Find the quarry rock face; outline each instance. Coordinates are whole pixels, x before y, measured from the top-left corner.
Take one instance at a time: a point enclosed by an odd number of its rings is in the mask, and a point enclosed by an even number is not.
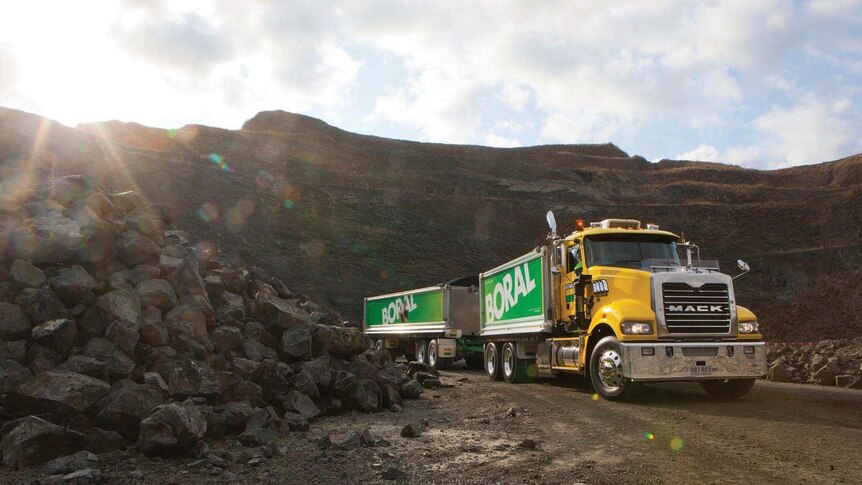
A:
[[[0,248],[0,398],[6,414],[1,414],[3,462],[8,466],[30,466],[54,460],[45,467],[62,480],[74,473],[83,473],[68,480],[82,482],[93,478],[74,466],[92,464],[92,454],[129,446],[147,455],[174,455],[194,452],[205,438],[232,434],[249,447],[270,444],[282,433],[307,430],[316,417],[350,410],[376,412],[421,394],[402,369],[387,359],[373,356],[368,339],[358,330],[346,327],[337,313],[329,313],[260,268],[234,266],[215,249],[196,249],[185,233],[171,228],[163,219],[164,210],[150,206],[145,199],[131,192],[107,194],[81,176],[55,178],[47,187],[0,211],[0,225],[18,241]]]

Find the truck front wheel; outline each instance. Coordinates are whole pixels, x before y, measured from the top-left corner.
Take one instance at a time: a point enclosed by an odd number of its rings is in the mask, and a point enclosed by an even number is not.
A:
[[[498,349],[498,344],[491,342],[485,345],[484,362],[485,370],[489,378],[493,380],[501,380],[503,376],[500,370],[500,361]]]
[[[623,377],[622,372],[622,361],[619,341],[614,336],[609,336],[600,340],[594,349],[590,358],[590,377],[596,392],[609,401],[625,401],[634,399],[643,387],[642,383]]]
[[[715,380],[707,380],[699,382],[702,388],[713,398],[727,400],[738,399],[745,395],[751,390],[755,383],[755,379],[737,379]]]

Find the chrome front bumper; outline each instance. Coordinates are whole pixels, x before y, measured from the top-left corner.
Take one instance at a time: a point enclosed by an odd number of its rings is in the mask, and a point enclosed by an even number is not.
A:
[[[765,376],[767,372],[766,346],[764,342],[669,342],[665,343],[621,343],[622,373],[624,377],[639,381],[695,380],[739,378],[753,378]]]

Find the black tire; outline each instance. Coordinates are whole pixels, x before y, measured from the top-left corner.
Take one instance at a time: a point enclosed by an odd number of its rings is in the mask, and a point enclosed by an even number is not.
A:
[[[499,347],[497,343],[490,342],[486,344],[484,356],[483,360],[485,371],[489,378],[493,380],[502,380],[502,373],[500,370],[500,364]]]
[[[604,398],[611,401],[629,401],[637,397],[643,387],[643,383],[633,381],[622,376],[622,361],[619,341],[612,336],[602,338],[595,347],[590,357],[589,370],[590,378],[596,392]]]
[[[517,379],[516,378],[519,361],[517,357],[516,349],[514,344],[510,342],[503,345],[500,359],[501,369],[504,381],[511,383],[515,383]]]
[[[714,399],[727,400],[731,400],[741,398],[751,390],[755,383],[755,379],[751,378],[749,379],[704,380],[699,382],[702,388]]]
[[[384,350],[385,348],[385,344],[383,339],[378,339],[377,341],[376,339],[374,346],[375,350]]]
[[[464,357],[465,362],[468,369],[475,370],[483,370],[484,358],[482,355],[472,355]]]
[[[428,364],[428,357],[428,342],[424,340],[416,340],[415,360]]]
[[[451,368],[452,358],[444,357],[439,357],[438,339],[433,339],[428,343],[427,354],[428,364],[438,370],[443,370]]]

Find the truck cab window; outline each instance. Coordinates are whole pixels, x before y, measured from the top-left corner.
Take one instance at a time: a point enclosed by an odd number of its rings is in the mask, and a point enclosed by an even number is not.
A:
[[[568,251],[569,253],[567,260],[566,270],[568,274],[574,271],[579,271],[582,269],[582,265],[580,265],[580,246],[576,244],[576,245],[570,247]]]

